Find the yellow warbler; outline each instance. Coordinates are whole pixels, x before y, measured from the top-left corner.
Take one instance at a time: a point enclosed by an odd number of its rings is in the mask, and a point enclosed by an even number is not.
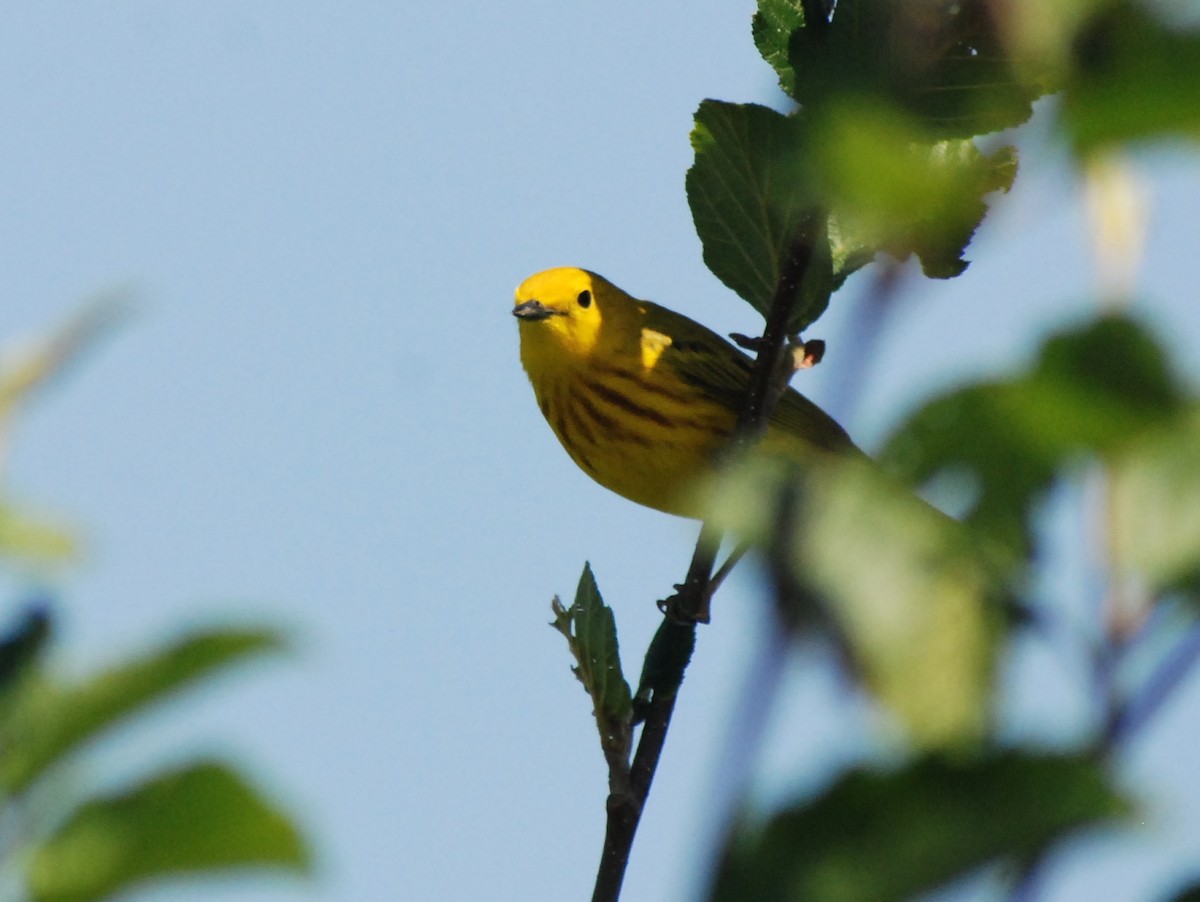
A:
[[[715,461],[733,431],[750,379],[752,360],[706,327],[682,315],[647,301],[637,300],[598,275],[578,268],[555,268],[531,276],[516,289],[513,315],[519,319],[520,355],[542,413],[573,460],[597,482],[632,501],[672,514],[700,517],[695,490],[698,483],[713,472]],[[789,387],[778,400],[762,444],[767,450],[797,457],[859,452],[846,433],[825,411]]]

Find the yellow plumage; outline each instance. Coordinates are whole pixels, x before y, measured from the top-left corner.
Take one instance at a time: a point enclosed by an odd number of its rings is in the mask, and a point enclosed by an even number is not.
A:
[[[676,515],[699,516],[694,488],[713,471],[715,459],[730,437],[749,384],[752,360],[712,331],[679,313],[632,297],[594,273],[575,268],[554,268],[529,277],[517,288],[513,313],[519,320],[521,359],[543,414],[571,458],[596,481],[632,501]],[[766,450],[795,457],[859,452],[843,429],[810,400],[789,387],[778,401],[762,443]]]

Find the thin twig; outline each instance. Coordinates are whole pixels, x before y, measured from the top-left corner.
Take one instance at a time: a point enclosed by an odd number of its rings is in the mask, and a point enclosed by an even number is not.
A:
[[[1146,680],[1140,691],[1118,708],[1108,721],[1102,741],[1105,749],[1111,751],[1140,731],[1153,716],[1160,711],[1176,689],[1192,671],[1200,657],[1200,623],[1189,630]]]
[[[605,839],[592,902],[617,902],[633,841],[651,787],[674,710],[678,690],[695,642],[696,623],[708,622],[713,568],[722,537],[721,530],[707,522],[703,523],[686,579],[667,603],[664,620],[649,650],[638,697],[644,722],[629,774],[630,794],[609,793]],[[730,444],[730,453],[738,454],[758,439],[765,430],[773,401],[771,385],[787,336],[787,324],[818,240],[825,240],[824,225],[828,215],[815,207],[803,216],[781,270],[747,392]]]
[[[1013,883],[1007,902],[1031,902],[1035,899],[1048,850],[1042,849],[1022,865]]]
[[[678,682],[671,688],[655,687],[645,710],[645,717],[636,752],[628,772],[628,792],[610,792],[607,804],[607,821],[604,845],[593,894],[593,902],[614,902],[618,900],[631,848],[662,750],[674,708],[678,686]],[[668,649],[694,641],[696,624],[683,624],[664,617],[649,654],[661,654],[664,647]]]
[[[1123,694],[1118,684],[1118,668],[1139,637],[1107,632],[1089,652],[1092,685],[1102,707],[1103,725],[1095,742],[1094,752],[1099,759],[1111,759],[1147,725],[1173,695],[1180,685],[1193,671],[1200,658],[1200,623],[1194,623],[1160,661],[1137,690]],[[1053,848],[1047,845],[1023,863],[1012,884],[1007,902],[1031,902],[1036,898],[1042,873]],[[1054,631],[1048,618],[1043,616],[1036,621],[1048,639]],[[1150,604],[1146,617],[1153,617],[1161,608]],[[1143,635],[1147,626],[1142,623]]]
[[[871,362],[879,359],[877,351],[897,307],[896,300],[905,285],[905,264],[889,260],[880,260],[874,264],[877,269],[872,273],[866,290],[849,309],[847,326],[840,340],[844,346],[855,349],[852,365],[841,365],[835,374],[826,370],[824,379],[827,387],[825,408],[837,420],[844,423],[854,421],[857,405],[864,394],[863,389],[871,370]]]
[[[713,574],[710,581],[710,596],[716,591],[750,549],[750,544],[746,542],[741,542],[730,552],[726,560]]]

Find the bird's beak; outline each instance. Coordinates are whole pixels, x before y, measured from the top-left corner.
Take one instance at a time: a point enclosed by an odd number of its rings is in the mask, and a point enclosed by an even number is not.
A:
[[[512,314],[520,319],[534,321],[542,320],[554,315],[555,311],[536,300],[529,300],[516,305],[512,310]]]

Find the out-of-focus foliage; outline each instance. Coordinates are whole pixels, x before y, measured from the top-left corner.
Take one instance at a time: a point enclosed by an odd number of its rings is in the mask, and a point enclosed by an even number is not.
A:
[[[692,137],[696,160],[687,177],[687,193],[707,265],[724,283],[762,313],[767,311],[799,224],[816,211],[827,224],[829,272],[821,252],[797,295],[789,327],[798,332],[816,321],[847,277],[882,253],[901,260],[916,256],[926,276],[949,279],[966,269],[965,249],[987,209],[989,196],[1009,189],[1018,167],[1014,149],[1004,146],[981,151],[975,136],[1022,123],[1043,87],[1018,79],[998,47],[1001,39],[989,19],[975,4],[857,0],[839,3],[831,22],[811,28],[799,0],[763,2],[753,24],[756,43],[800,107],[786,115],[756,105],[705,101],[697,111]]]
[[[205,679],[239,661],[281,649],[281,637],[265,630],[229,630],[195,633],[139,659],[131,660],[76,685],[64,685],[54,680],[29,678],[4,709],[3,732],[6,742],[5,753],[0,760],[0,785],[7,794],[21,793],[58,760],[145,707],[169,698],[173,693]]]
[[[1159,138],[1200,138],[1200,24],[1194,17],[1188,29],[1168,21],[1162,12],[1162,5],[1132,0],[1118,0],[1098,5],[1093,15],[1083,21],[1071,44],[1071,70],[1062,101],[1065,131],[1079,153],[1118,148],[1124,143]]]
[[[756,47],[778,74],[781,88],[807,111],[838,106],[848,98],[874,100],[909,117],[927,128],[934,139],[966,138],[1010,128],[1029,119],[1033,102],[1049,86],[1019,75],[1003,44],[1003,37],[987,4],[949,0],[854,0],[839,2],[832,19],[806,22],[802,0],[762,0],[752,23]]]
[[[1036,852],[1043,843],[1063,837],[1080,828],[1118,819],[1130,813],[1130,804],[1111,788],[1102,767],[1088,757],[1006,752],[979,759],[962,761],[937,757],[917,759],[894,771],[857,770],[844,775],[818,797],[778,812],[764,826],[740,828],[723,864],[712,898],[715,902],[783,902],[812,899],[828,902],[901,902],[997,860],[1015,862]]]
[[[1017,372],[953,388],[915,411],[884,446],[881,470],[859,461],[790,466],[752,456],[730,468],[711,496],[713,518],[756,546],[765,563],[782,621],[797,636],[834,646],[848,681],[875,704],[888,764],[861,767],[792,806],[734,831],[713,899],[884,900],[917,897],[990,862],[1009,862],[1014,876],[1081,830],[1130,812],[1111,751],[1154,712],[1200,646],[1200,400],[1140,317],[1099,307],[1095,316],[1048,337]],[[1058,95],[1037,107],[1087,175],[1133,144],[1200,137],[1200,21],[1180,5],[1142,0],[1004,0],[760,0],[752,38],[795,106],[785,111],[707,99],[696,114],[688,195],[706,263],[720,280],[762,313],[768,311],[798,226],[816,213],[825,221],[830,253],[795,298],[789,326],[806,329],[830,306],[849,275],[883,255],[915,259],[927,277],[952,278],[965,270],[967,246],[989,206],[1014,183],[1018,158],[1001,133],[1023,124],[1043,95]],[[1078,639],[1098,665],[1084,691],[1096,694],[1095,731],[1070,755],[1007,748],[996,730],[998,670],[1016,636],[1039,628],[1053,605],[1032,577],[1047,558],[1036,520],[1052,490],[1085,478],[1104,489],[1098,529],[1113,613]],[[953,522],[915,498],[909,488],[952,499],[962,523]]]
[[[46,613],[36,609],[19,622],[0,644],[5,681],[0,686],[0,773],[8,834],[4,854],[21,863],[31,898],[40,902],[88,902],[111,897],[147,881],[179,874],[268,867],[303,875],[309,869],[309,854],[302,836],[281,811],[229,763],[208,760],[143,775],[121,790],[96,795],[85,778],[87,752],[93,741],[166,700],[183,687],[210,680],[238,662],[281,649],[281,637],[271,632],[229,629],[198,632],[99,674],[66,684],[55,675],[48,659],[50,628]]]
[[[752,458],[732,477],[722,481],[713,510],[718,522],[769,551],[785,620],[802,632],[827,629],[844,648],[849,662],[867,687],[897,719],[914,745],[959,748],[979,743],[987,728],[997,642],[1003,609],[998,602],[1003,586],[997,565],[980,552],[968,531],[860,461],[851,461],[802,470]]]
[[[202,761],[158,774],[117,794],[94,797],[83,804],[35,851],[29,869],[30,894],[35,902],[87,902],[116,895],[147,881],[166,877],[249,867],[275,867],[302,873],[308,868],[308,851],[289,821],[228,765],[217,761]]]
[[[212,679],[237,663],[281,650],[284,638],[272,631],[229,628],[198,631],[95,675],[64,680],[53,660],[54,617],[49,599],[37,597],[0,637],[0,817],[4,825],[0,859],[7,884],[35,902],[87,902],[115,897],[147,882],[178,875],[264,867],[302,875],[310,868],[306,842],[284,814],[229,763],[206,760],[136,776],[126,787],[98,794],[87,774],[88,751],[93,742],[173,697],[180,690]],[[20,412],[33,395],[76,359],[113,320],[120,307],[105,303],[89,307],[59,330],[0,357],[0,439],[7,439]],[[71,562],[77,544],[68,529],[24,512],[0,491],[0,564],[17,574],[61,567]]]
[[[842,649],[849,676],[901,725],[908,749],[949,751],[948,773],[927,759],[897,776],[865,772],[772,818],[765,830],[740,833],[715,899],[901,899],[933,888],[997,856],[1018,859],[1062,844],[1072,833],[1123,812],[1115,774],[1086,755],[1066,764],[1032,750],[1014,765],[995,730],[996,670],[1014,630],[1046,602],[1028,597],[1031,562],[1045,558],[1034,525],[1040,502],[1054,486],[1097,472],[1105,474],[1110,581],[1115,589],[1144,600],[1147,642],[1111,664],[1113,685],[1092,743],[1102,751],[1162,701],[1159,686],[1192,659],[1200,584],[1200,404],[1151,333],[1126,316],[1106,315],[1048,338],[1026,371],[954,390],[917,410],[886,445],[884,459],[903,480],[966,487],[965,524],[940,515],[865,461],[834,462],[800,469],[750,457],[717,484],[712,515],[762,549],[785,622],[800,636],[822,636]],[[934,794],[922,805],[913,773],[952,778],[957,800]],[[861,811],[863,785],[879,790],[878,812]],[[1062,766],[1073,776],[1049,792],[1047,774]],[[897,841],[900,835],[921,843],[922,855]],[[1148,620],[1153,606],[1162,606],[1165,619]],[[969,825],[981,810],[989,812],[985,824]],[[1171,601],[1190,599],[1191,609]]]
[[[886,444],[881,458],[892,469],[914,484],[949,474],[972,485],[974,500],[965,514],[967,520],[992,537],[1022,552],[1032,546],[1032,519],[1037,503],[1062,471],[1090,460],[1127,461],[1143,442],[1180,422],[1192,405],[1187,388],[1171,368],[1156,340],[1132,320],[1117,316],[1105,316],[1047,339],[1027,373],[963,386],[924,405]]]
[[[123,314],[125,306],[115,299],[109,297],[84,308],[57,329],[0,351],[0,479],[4,472],[4,461],[10,435],[21,411],[37,393],[71,367]],[[0,563],[46,567],[71,561],[76,552],[76,541],[70,530],[63,524],[44,515],[31,513],[10,500],[0,480]]]
[[[1051,150],[1063,148],[1093,186],[1108,172],[1102,275],[1111,280],[1097,314],[1046,339],[1017,372],[952,388],[914,412],[885,445],[880,467],[862,460],[778,461],[753,452],[727,466],[710,495],[712,524],[735,533],[760,554],[783,628],[795,639],[832,648],[847,683],[869,706],[879,743],[861,766],[785,809],[733,830],[711,899],[874,901],[918,897],[989,864],[1003,892],[1026,898],[1023,876],[1079,832],[1101,824],[1119,827],[1133,804],[1120,786],[1117,749],[1153,715],[1200,655],[1200,399],[1138,316],[1112,313],[1112,302],[1132,293],[1132,267],[1111,262],[1140,241],[1139,221],[1112,190],[1125,148],[1153,140],[1188,141],[1200,136],[1200,18],[1168,0],[759,0],[752,37],[789,100],[787,109],[709,99],[695,113],[686,190],[705,263],[719,280],[769,320],[767,335],[808,329],[835,302],[852,274],[882,257],[916,263],[927,278],[953,278],[965,272],[969,244],[988,210],[1014,184],[1019,159],[1008,134],[1037,112],[1049,121]],[[996,727],[1012,645],[1055,619],[1039,570],[1049,558],[1036,522],[1045,498],[1084,477],[1104,490],[1097,529],[1107,584],[1093,604],[1105,614],[1080,631],[1078,657],[1092,663],[1082,694],[1095,697],[1094,728],[1067,751],[1014,748]],[[615,630],[586,570],[572,615],[557,610],[605,734],[602,713],[625,713],[629,691],[619,674]],[[664,672],[673,694],[692,650],[696,629],[666,619],[647,656],[634,712]],[[916,498],[952,496],[956,522]],[[895,298],[880,288],[874,310]]]

